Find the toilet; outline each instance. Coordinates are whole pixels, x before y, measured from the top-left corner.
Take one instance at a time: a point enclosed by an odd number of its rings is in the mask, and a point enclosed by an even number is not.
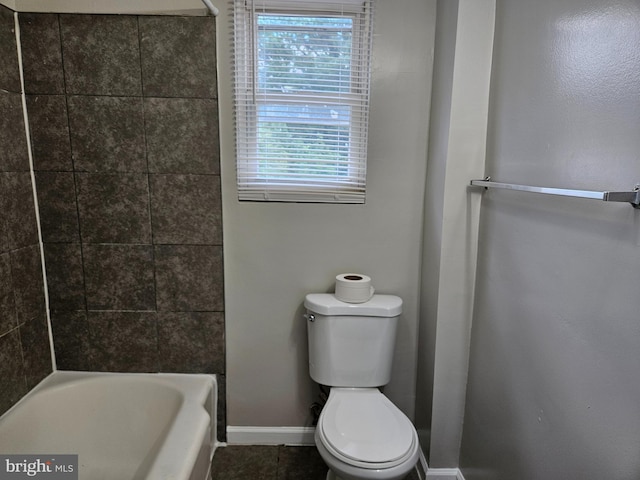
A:
[[[405,478],[418,462],[419,450],[417,433],[411,422],[378,388],[388,383],[390,378],[398,318],[402,311],[402,299],[392,295],[374,295],[366,303],[344,303],[331,294],[308,294],[305,299],[309,352],[309,369],[311,378],[318,383],[330,387],[329,397],[321,412],[315,432],[315,444],[322,458],[329,467],[327,480],[399,480]]]

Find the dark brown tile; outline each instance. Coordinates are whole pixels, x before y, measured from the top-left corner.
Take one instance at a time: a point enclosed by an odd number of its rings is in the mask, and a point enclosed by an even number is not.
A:
[[[64,83],[59,23],[57,14],[45,14],[19,13],[21,48],[22,52],[25,89],[26,93],[59,94],[64,94]]]
[[[19,324],[40,316],[45,312],[44,293],[44,286],[40,248],[39,244],[35,244],[11,252],[11,267],[17,320]]]
[[[153,252],[151,246],[141,245],[83,245],[83,252],[87,308],[91,310],[155,310],[155,298],[153,268]]]
[[[315,446],[303,447],[290,447],[280,446],[279,450],[277,480],[296,480],[300,479],[311,480],[325,480],[328,468],[322,459]]]
[[[44,242],[80,242],[78,215],[76,200],[74,174],[70,172],[36,172],[36,180],[42,237]]]
[[[78,310],[86,308],[82,257],[80,243],[59,243],[53,244],[44,244],[50,310]]]
[[[415,467],[405,478],[404,480],[420,480],[420,476],[419,476],[417,471]]]
[[[225,356],[224,339],[224,315],[220,312],[172,312],[172,313],[158,313],[158,326],[160,371],[167,372],[196,373],[217,373],[224,372],[224,360]]]
[[[0,172],[17,171],[29,171],[28,147],[26,139],[25,127],[23,113],[22,102],[20,94],[3,92],[0,87],[0,146]]]
[[[30,389],[34,387],[45,377],[52,372],[52,361],[47,320],[46,316],[44,313],[23,323],[20,327],[20,334],[24,363],[24,369],[27,386]]]
[[[80,228],[82,241],[90,243],[151,243],[151,228],[149,212],[149,195],[147,174],[106,174],[76,173],[76,181],[78,192],[78,202],[80,217]]]
[[[222,248],[217,246],[163,246],[155,246],[157,302],[158,311],[223,311],[223,281]]]
[[[224,374],[216,373],[218,401],[217,408],[217,437],[220,442],[226,442],[227,440],[226,428],[227,424],[226,417],[226,377]]]
[[[131,96],[140,96],[142,92],[139,46],[137,20],[135,16],[99,15],[60,15],[62,46],[66,91],[70,94]]]
[[[36,170],[73,171],[71,152],[71,147],[68,123],[66,98],[62,95],[28,95],[27,100],[27,105],[29,116],[30,130],[34,168]]]
[[[9,225],[8,223],[9,213],[11,213],[7,211],[8,199],[2,195],[0,195],[0,254],[11,251],[10,241],[10,237],[8,229]],[[0,189],[3,185],[3,174],[0,173]]]
[[[0,251],[12,250],[37,243],[38,239],[31,175],[27,172],[14,172],[10,173],[0,173],[0,193],[0,227],[4,233],[0,239],[5,244],[0,246]]]
[[[14,404],[23,396],[27,393],[18,328],[3,336],[0,336],[0,380],[0,415],[10,408]]]
[[[17,326],[15,307],[15,301],[13,295],[13,291],[9,294],[0,296],[0,336],[6,333]],[[4,288],[1,285],[0,288]]]
[[[89,312],[87,318],[90,334],[89,355],[93,370],[121,372],[156,372],[158,367],[158,351],[156,314],[151,312]]]
[[[220,177],[213,175],[173,175],[150,175],[151,209],[153,240],[155,244],[205,244],[222,245],[222,237]]]
[[[184,17],[148,16],[139,18],[141,42],[141,54],[144,96],[165,97],[189,97],[212,98],[217,96],[215,22],[214,17]]]
[[[51,319],[57,367],[62,370],[91,370],[92,366],[89,359],[90,345],[89,325],[87,321],[87,315],[85,311],[51,311]]]
[[[298,447],[280,446],[228,446],[216,450],[212,463],[212,480],[247,480],[256,478],[268,480],[325,480],[328,468],[320,456],[315,446],[302,446]],[[406,476],[404,480],[420,480],[415,469]],[[274,472],[274,463],[276,467]]]
[[[0,336],[17,327],[18,325],[16,317],[14,294],[13,281],[12,282],[10,253],[0,254]]]
[[[14,16],[12,11],[0,4],[0,90],[4,90],[14,92],[21,92],[20,86],[19,67],[17,53]]]
[[[276,480],[277,476],[278,446],[228,446],[216,450],[212,463],[212,480]]]
[[[116,97],[70,96],[68,100],[69,104],[69,120],[74,167],[75,171],[100,172],[145,172],[147,168],[146,164],[142,99],[133,97]]]
[[[217,100],[207,99],[145,98],[145,125],[149,171],[156,173],[219,174],[219,146]]]

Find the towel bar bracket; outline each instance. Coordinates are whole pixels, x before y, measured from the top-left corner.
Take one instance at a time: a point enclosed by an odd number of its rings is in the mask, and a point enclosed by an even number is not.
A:
[[[630,203],[635,209],[640,209],[640,184],[636,184],[633,191],[619,192],[566,189],[523,185],[495,182],[491,180],[491,177],[486,177],[481,180],[471,180],[470,185],[472,186],[488,188],[498,188],[536,193],[583,198],[597,199],[610,202],[625,202]]]

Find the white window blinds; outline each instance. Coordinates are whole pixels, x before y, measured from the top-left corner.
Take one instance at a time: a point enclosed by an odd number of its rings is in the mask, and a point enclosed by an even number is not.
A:
[[[268,201],[364,203],[365,191],[371,45],[372,0],[234,0],[234,60],[237,175],[239,200]]]

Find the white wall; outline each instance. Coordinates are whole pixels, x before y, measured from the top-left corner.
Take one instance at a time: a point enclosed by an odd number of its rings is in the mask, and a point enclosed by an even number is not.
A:
[[[107,1],[97,0],[0,0],[0,3],[18,12],[34,12],[104,14],[132,14],[161,15],[165,14],[182,15],[206,15],[210,12],[205,6],[202,0],[111,0]]]
[[[404,314],[400,322],[392,381],[384,391],[411,418],[414,413],[418,308],[422,225],[433,40],[435,20],[435,0],[381,0],[376,3],[367,197],[366,205],[334,205],[255,203],[238,202],[235,184],[234,144],[230,58],[229,4],[222,6],[218,24],[218,46],[226,305],[228,424],[232,426],[304,426],[310,424],[309,406],[316,398],[316,388],[308,377],[306,326],[301,316],[304,294],[311,292],[326,292],[332,289],[335,275],[349,271],[361,272],[371,276],[378,292],[397,294],[404,299]]]
[[[484,177],[484,169],[495,8],[495,0],[439,0],[438,5],[438,18],[431,132],[425,211],[422,302],[421,306],[418,393],[416,408],[417,425],[422,446],[432,468],[457,468],[462,430],[474,291],[480,198],[480,192],[468,189],[469,180]]]
[[[640,211],[624,204],[495,190],[483,194],[476,299],[461,465],[466,480],[523,479],[627,480],[640,478],[640,334],[638,281],[640,269]],[[560,0],[533,2],[526,0],[498,0],[488,143],[487,171],[496,181],[590,190],[631,190],[640,179],[640,3],[636,0]]]
[[[425,218],[423,235],[422,268],[417,369],[415,424],[423,451],[427,457],[430,450],[435,363],[435,351],[438,313],[438,301],[440,269],[440,254],[442,246],[442,235],[444,192],[450,121],[458,10],[458,0],[438,0],[437,6],[436,28],[432,93],[426,186],[424,204],[424,214]]]

